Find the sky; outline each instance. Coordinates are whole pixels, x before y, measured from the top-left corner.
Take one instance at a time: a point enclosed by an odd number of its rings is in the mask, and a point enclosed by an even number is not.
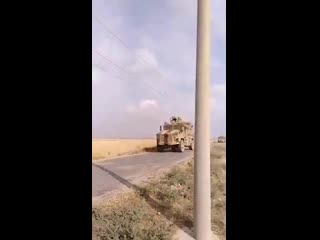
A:
[[[150,0],[146,1],[136,0],[93,0],[92,39],[92,107],[93,138],[144,138],[155,137],[160,125],[169,120],[170,116],[179,116],[194,123],[195,103],[196,49],[197,0]],[[215,137],[226,134],[226,7],[225,0],[213,0],[212,4],[211,57],[211,136]]]

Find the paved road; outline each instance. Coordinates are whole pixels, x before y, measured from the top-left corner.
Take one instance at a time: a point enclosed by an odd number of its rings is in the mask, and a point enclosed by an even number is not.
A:
[[[96,197],[113,190],[119,189],[126,181],[131,182],[136,179],[143,176],[147,173],[153,172],[166,167],[171,164],[177,163],[183,159],[193,156],[193,151],[187,150],[183,153],[175,152],[167,152],[157,153],[159,152],[148,153],[140,155],[128,156],[106,161],[105,162],[93,163],[92,168],[92,196]]]

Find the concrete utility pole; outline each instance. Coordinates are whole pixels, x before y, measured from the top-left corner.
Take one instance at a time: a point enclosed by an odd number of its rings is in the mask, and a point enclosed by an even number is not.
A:
[[[211,65],[211,45],[210,41],[211,35],[211,0],[198,0],[197,33],[197,55],[196,74],[195,125],[195,156],[194,172],[195,176],[194,193],[195,194],[194,205],[195,233],[196,240],[208,240],[212,238],[211,227],[211,197],[210,168],[210,102],[210,85],[211,75],[210,71]]]

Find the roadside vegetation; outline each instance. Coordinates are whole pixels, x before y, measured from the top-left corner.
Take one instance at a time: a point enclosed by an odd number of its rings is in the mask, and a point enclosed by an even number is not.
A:
[[[179,165],[163,176],[154,180],[142,188],[137,187],[133,192],[127,193],[123,193],[93,209],[92,213],[93,223],[93,239],[172,239],[172,238],[178,227],[182,229],[189,229],[192,235],[193,225],[193,159],[185,164]],[[212,200],[212,229],[217,236],[221,239],[226,239],[226,143],[214,143],[211,152],[211,180],[212,186],[211,190]]]

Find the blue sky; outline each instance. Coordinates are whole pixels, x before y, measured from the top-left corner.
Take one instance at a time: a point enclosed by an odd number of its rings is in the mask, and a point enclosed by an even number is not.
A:
[[[196,26],[197,0],[150,0],[146,1],[136,0],[93,0],[93,17],[92,21],[93,33],[93,49],[105,57],[93,52],[92,80],[93,96],[92,102],[93,138],[142,137],[154,137],[161,124],[173,115],[180,116],[194,122],[196,35]],[[212,0],[212,42],[211,113],[211,136],[216,136],[226,134],[226,21],[225,0]],[[121,39],[125,46],[112,35],[114,34]],[[117,66],[122,67],[120,69],[111,64],[110,60]]]

